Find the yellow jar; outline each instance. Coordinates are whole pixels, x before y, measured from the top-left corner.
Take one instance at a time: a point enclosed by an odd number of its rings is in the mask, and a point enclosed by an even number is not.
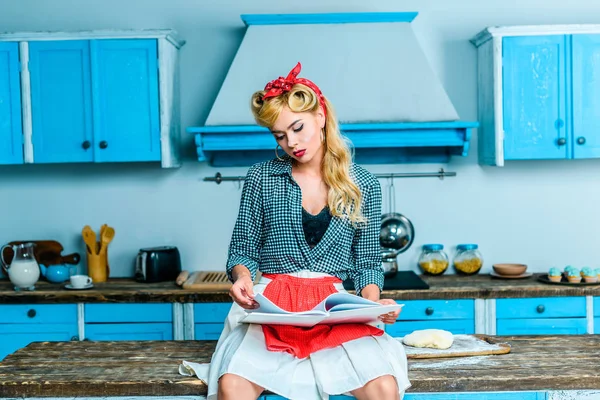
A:
[[[459,244],[457,247],[457,251],[453,260],[453,264],[455,269],[458,274],[467,275],[472,275],[477,273],[483,267],[483,259],[481,254],[478,250],[478,244]]]
[[[418,261],[420,269],[427,275],[439,275],[445,272],[450,264],[447,256],[443,249],[443,245],[439,244],[424,244]]]

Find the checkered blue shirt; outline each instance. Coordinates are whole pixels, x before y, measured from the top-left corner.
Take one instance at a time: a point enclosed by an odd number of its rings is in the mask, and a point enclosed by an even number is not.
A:
[[[382,198],[380,182],[369,172],[356,164],[351,164],[350,173],[363,195],[362,211],[368,222],[357,228],[353,227],[347,220],[334,216],[321,241],[311,249],[305,239],[302,222],[301,190],[292,177],[291,158],[286,157],[281,160],[275,159],[253,165],[248,171],[243,187],[239,212],[232,235],[226,268],[229,279],[234,265],[242,264],[250,270],[253,280],[258,269],[263,273],[288,273],[304,270],[327,273],[344,280],[349,278],[353,280],[358,295],[367,284],[376,284],[382,289],[384,280],[379,240]]]

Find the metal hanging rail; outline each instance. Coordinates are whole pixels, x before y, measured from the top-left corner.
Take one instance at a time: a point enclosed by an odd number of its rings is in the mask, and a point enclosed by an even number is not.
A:
[[[455,172],[448,172],[441,168],[437,172],[419,173],[397,173],[377,174],[373,174],[378,178],[389,178],[393,179],[398,178],[410,178],[433,177],[437,177],[442,180],[446,177],[454,177],[458,174]],[[226,181],[234,181],[239,182],[245,180],[245,176],[222,176],[220,172],[217,172],[214,177],[206,177],[203,179],[204,181],[215,182],[219,184]]]

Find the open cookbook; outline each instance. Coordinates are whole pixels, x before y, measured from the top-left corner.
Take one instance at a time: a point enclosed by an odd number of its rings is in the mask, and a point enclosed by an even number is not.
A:
[[[330,295],[312,309],[307,311],[299,312],[290,312],[280,308],[264,296],[258,292],[255,296],[255,301],[259,304],[258,308],[251,310],[245,310],[246,316],[241,319],[240,323],[247,323],[277,325],[290,325],[306,327],[311,327],[318,324],[366,323],[377,322],[380,315],[401,309],[403,305],[399,304],[389,305],[383,305],[352,294],[342,293],[335,293]]]

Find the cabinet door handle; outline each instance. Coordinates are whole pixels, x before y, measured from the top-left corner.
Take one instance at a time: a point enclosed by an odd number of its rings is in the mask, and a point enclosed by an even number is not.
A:
[[[37,314],[35,309],[30,309],[29,311],[28,309],[27,316],[30,318],[34,318],[36,315]]]
[[[108,145],[107,141],[101,141],[99,144],[100,149],[105,149],[109,146]]]
[[[581,145],[585,144],[586,140],[585,137],[578,137],[577,140],[577,144]]]
[[[82,148],[85,150],[89,149],[91,146],[91,145],[90,141],[87,140],[82,143]]]
[[[427,307],[425,311],[426,315],[430,315],[429,316],[433,314],[434,313],[434,309],[431,307]]]
[[[546,310],[545,309],[544,305],[538,305],[536,309],[537,312],[541,314],[542,313]]]
[[[562,146],[566,144],[566,139],[564,138],[561,138],[557,139],[557,144],[560,146]]]
[[[78,336],[74,336],[69,340],[74,341],[79,341],[79,337]]]

